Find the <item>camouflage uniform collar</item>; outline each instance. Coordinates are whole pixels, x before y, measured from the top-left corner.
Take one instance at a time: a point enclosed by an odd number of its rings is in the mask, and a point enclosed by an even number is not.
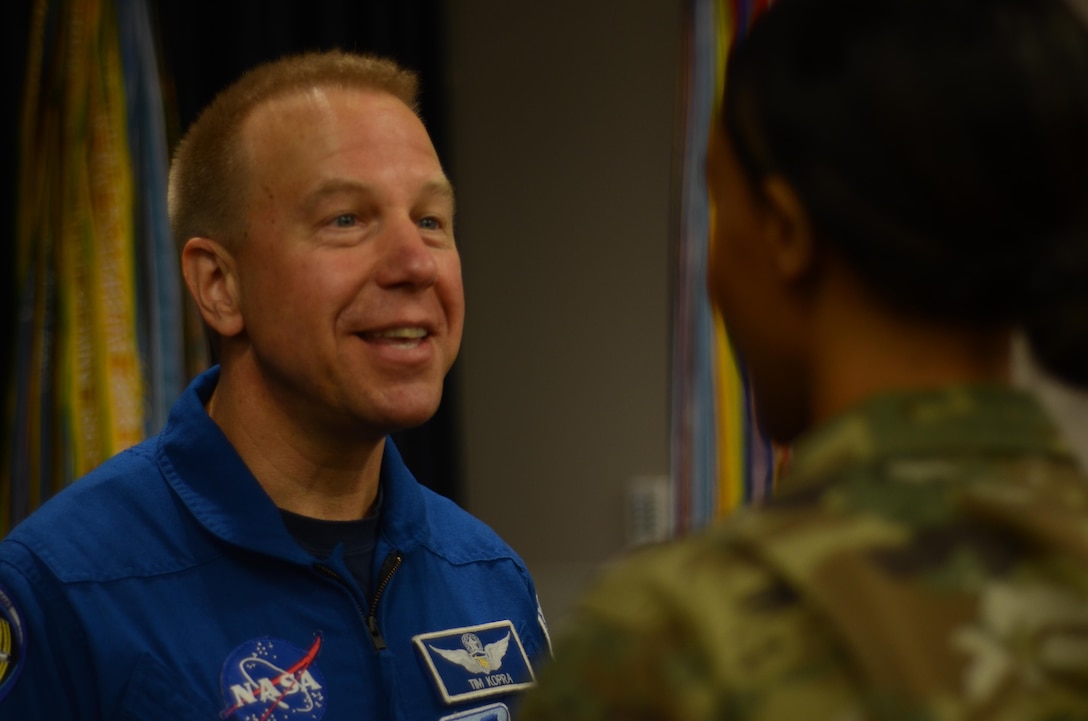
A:
[[[1000,385],[962,385],[930,390],[891,392],[876,396],[801,437],[795,445],[787,470],[778,485],[777,494],[790,493],[826,479],[848,467],[871,464],[892,457],[985,453],[1049,455],[1075,462],[1066,444],[1036,398],[1027,392]]]

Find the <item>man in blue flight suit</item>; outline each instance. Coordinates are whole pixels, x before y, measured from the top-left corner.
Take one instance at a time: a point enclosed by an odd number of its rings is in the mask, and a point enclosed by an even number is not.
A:
[[[331,51],[287,58],[253,69],[214,100],[181,140],[171,169],[169,207],[187,285],[219,350],[220,363],[191,383],[159,435],[115,457],[46,504],[0,544],[0,717],[6,719],[236,719],[246,721],[510,718],[511,701],[534,682],[533,664],[549,647],[532,580],[519,557],[485,525],[414,481],[387,435],[428,420],[439,404],[443,381],[459,349],[465,312],[459,260],[453,234],[454,194],[416,110],[416,77],[384,59]],[[455,659],[472,655],[463,638],[487,650],[469,665]]]

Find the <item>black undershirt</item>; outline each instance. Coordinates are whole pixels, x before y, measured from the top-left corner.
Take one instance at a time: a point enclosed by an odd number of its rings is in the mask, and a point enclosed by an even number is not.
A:
[[[320,560],[326,560],[339,544],[343,544],[343,557],[345,564],[362,591],[365,598],[369,598],[371,569],[377,536],[381,502],[381,491],[369,514],[364,519],[345,521],[335,521],[311,518],[280,509],[280,514],[289,533],[302,548]]]

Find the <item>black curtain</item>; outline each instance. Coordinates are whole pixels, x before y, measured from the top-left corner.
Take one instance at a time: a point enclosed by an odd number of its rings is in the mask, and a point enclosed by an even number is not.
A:
[[[4,113],[0,113],[0,132],[4,141],[0,144],[0,164],[8,180],[2,185],[10,190],[2,194],[3,204],[0,208],[4,221],[0,242],[2,248],[0,278],[3,308],[0,335],[4,340],[3,351],[0,357],[0,409],[7,414],[15,341],[15,316],[17,308],[16,265],[16,206],[18,194],[18,167],[23,90],[25,83],[31,0],[17,0],[5,7],[0,18],[0,42],[3,46],[4,66],[2,80],[6,100]],[[1,505],[8,501],[0,498],[0,513],[4,510]],[[7,429],[6,422],[0,422],[0,429]]]
[[[418,73],[421,80],[421,113],[441,159],[446,160],[443,81],[444,31],[442,0],[147,0],[160,36],[168,121],[176,123],[169,139],[171,146],[216,93],[252,66],[288,53],[335,48],[386,55]],[[397,434],[394,439],[419,481],[456,501],[461,501],[453,387],[457,381],[455,371],[448,379],[441,409],[431,421],[419,428]],[[11,179],[17,177],[16,156],[19,116],[27,53],[26,38],[29,21],[30,0],[18,0],[5,9],[4,35],[7,64],[8,109],[4,130],[8,139],[2,159]],[[15,194],[9,194],[8,233],[5,241],[8,273],[12,278]],[[9,371],[13,313],[5,313],[5,371]],[[5,285],[9,308],[14,308],[14,284],[8,281]]]
[[[288,53],[336,48],[385,55],[418,72],[421,77],[421,111],[440,155],[444,158],[442,69],[444,37],[441,0],[148,0],[157,11],[168,75],[174,79],[179,120],[183,130],[219,90],[252,66]]]

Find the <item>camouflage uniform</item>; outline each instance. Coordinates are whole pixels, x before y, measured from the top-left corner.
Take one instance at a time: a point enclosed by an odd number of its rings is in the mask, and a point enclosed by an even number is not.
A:
[[[610,575],[582,601],[536,691],[527,698],[518,721],[604,719],[834,719],[844,721],[867,719],[1088,719],[1088,485],[1048,418],[1031,396],[1000,387],[974,387],[881,396],[802,438],[771,504],[741,512],[694,538],[644,551]]]

